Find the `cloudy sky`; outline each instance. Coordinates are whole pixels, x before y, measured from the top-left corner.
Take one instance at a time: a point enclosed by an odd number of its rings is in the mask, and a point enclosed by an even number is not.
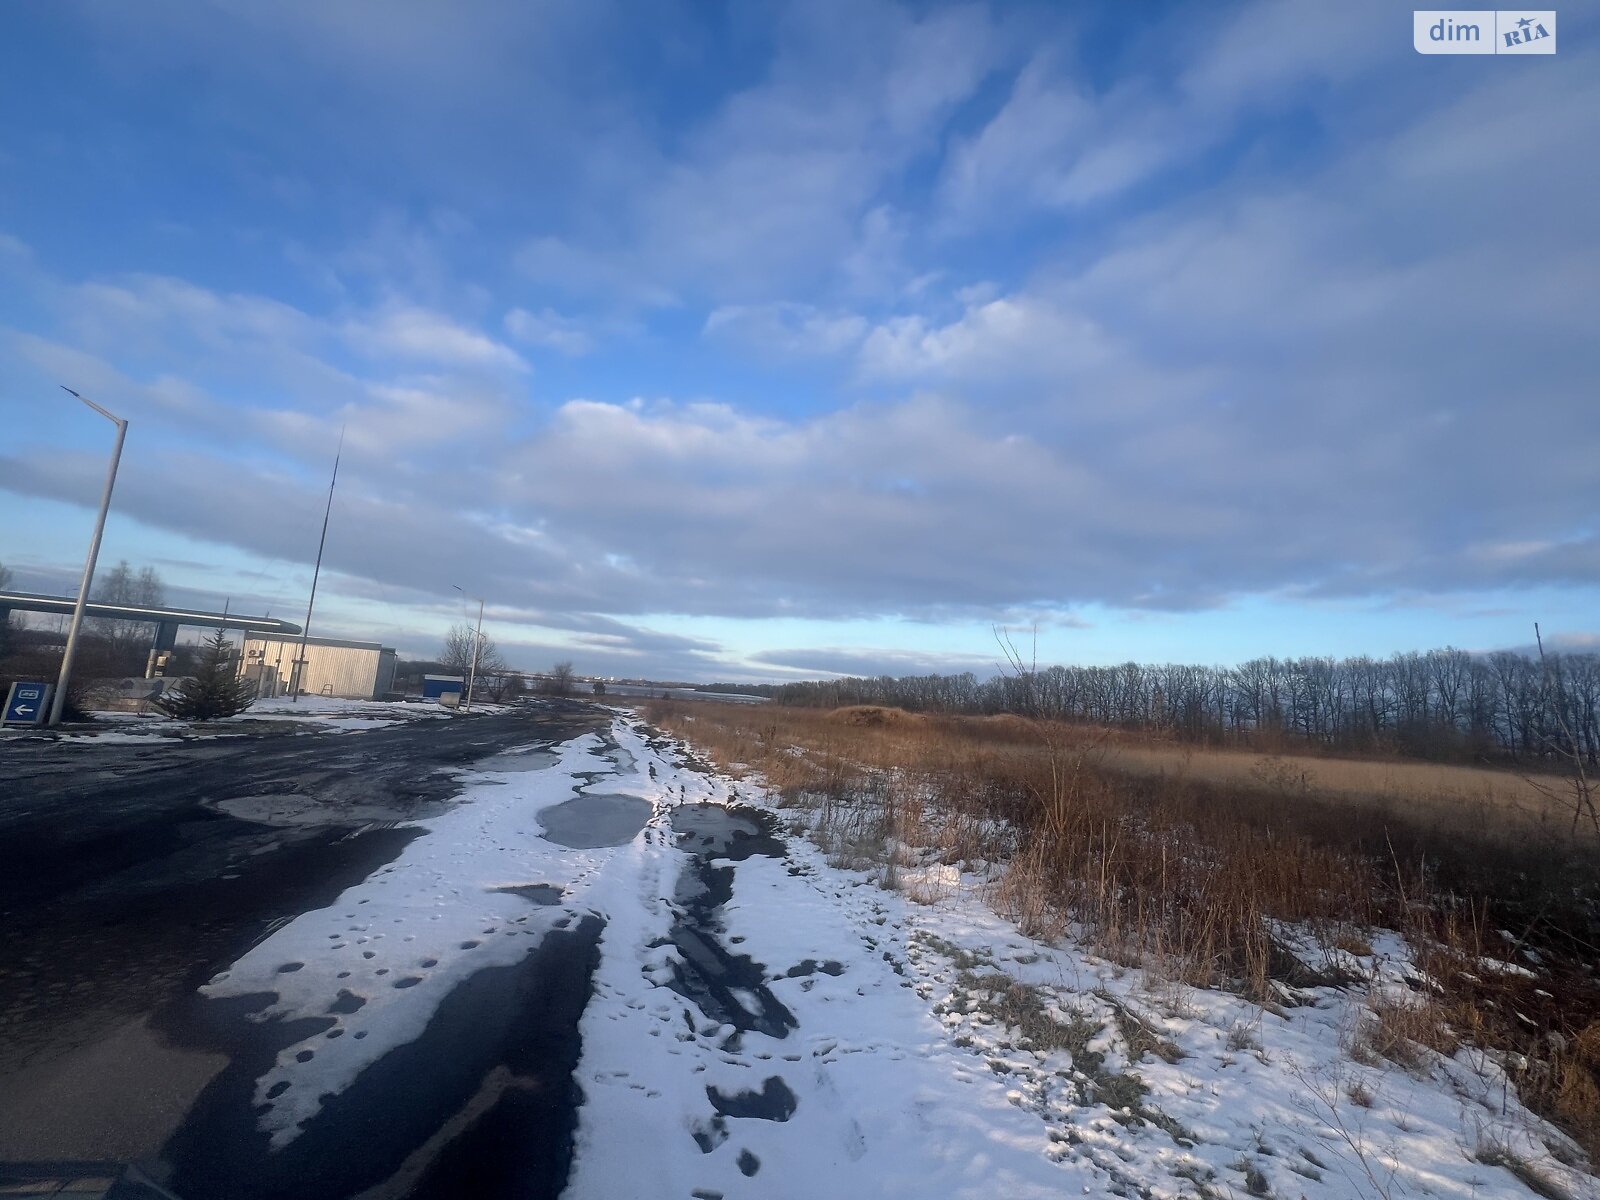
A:
[[[1565,8],[1555,57],[1418,57],[1408,9],[1389,3],[962,5],[866,3],[328,3],[324,0],[63,0],[4,6],[0,29],[0,555],[24,587],[69,591],[87,541],[112,429],[57,388],[73,386],[132,422],[102,560],[155,565],[175,599],[301,617],[339,429],[347,432],[315,628],[432,654],[469,593],[488,598],[488,626],[518,666],[571,658],[583,672],[725,679],[993,666],[993,626],[1037,627],[1041,661],[1236,661],[1253,656],[1526,644],[1533,619],[1577,642],[1600,633],[1600,20]]]

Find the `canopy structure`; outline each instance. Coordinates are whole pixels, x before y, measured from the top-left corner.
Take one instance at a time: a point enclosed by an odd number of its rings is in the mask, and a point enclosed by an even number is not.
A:
[[[179,628],[186,626],[240,630],[257,633],[299,634],[302,626],[282,619],[234,613],[91,602],[85,605],[85,617],[132,621],[156,625],[156,632],[151,654],[152,664],[156,655],[175,646]],[[0,590],[0,622],[14,610],[70,616],[75,606],[76,598]]]

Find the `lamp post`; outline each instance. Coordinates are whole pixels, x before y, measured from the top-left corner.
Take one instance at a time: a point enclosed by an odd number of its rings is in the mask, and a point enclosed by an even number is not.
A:
[[[73,613],[48,720],[50,727],[59,724],[64,707],[84,612],[90,590],[118,468],[128,422],[117,417],[106,409],[62,384],[64,390],[116,425],[117,433],[95,527]]]
[[[451,585],[454,589],[460,592],[469,599],[479,599],[479,610],[477,626],[474,639],[474,646],[469,668],[468,688],[463,711],[470,711],[477,667],[481,650],[482,638],[481,632],[484,607],[484,599],[470,596],[458,585]]]

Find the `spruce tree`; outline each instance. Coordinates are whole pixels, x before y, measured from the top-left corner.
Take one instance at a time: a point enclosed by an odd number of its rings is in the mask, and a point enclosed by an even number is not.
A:
[[[174,718],[185,720],[211,720],[234,715],[248,708],[256,697],[258,686],[255,681],[236,677],[228,643],[220,629],[207,642],[194,674],[177,691],[161,697],[154,702],[161,711]]]

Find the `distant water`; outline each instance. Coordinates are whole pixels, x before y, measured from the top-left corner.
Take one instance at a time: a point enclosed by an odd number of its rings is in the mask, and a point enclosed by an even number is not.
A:
[[[636,685],[616,684],[606,684],[606,695],[637,697],[658,697],[664,693],[675,699],[714,700],[741,703],[765,703],[768,698],[737,693],[703,692],[688,688],[653,688]]]

